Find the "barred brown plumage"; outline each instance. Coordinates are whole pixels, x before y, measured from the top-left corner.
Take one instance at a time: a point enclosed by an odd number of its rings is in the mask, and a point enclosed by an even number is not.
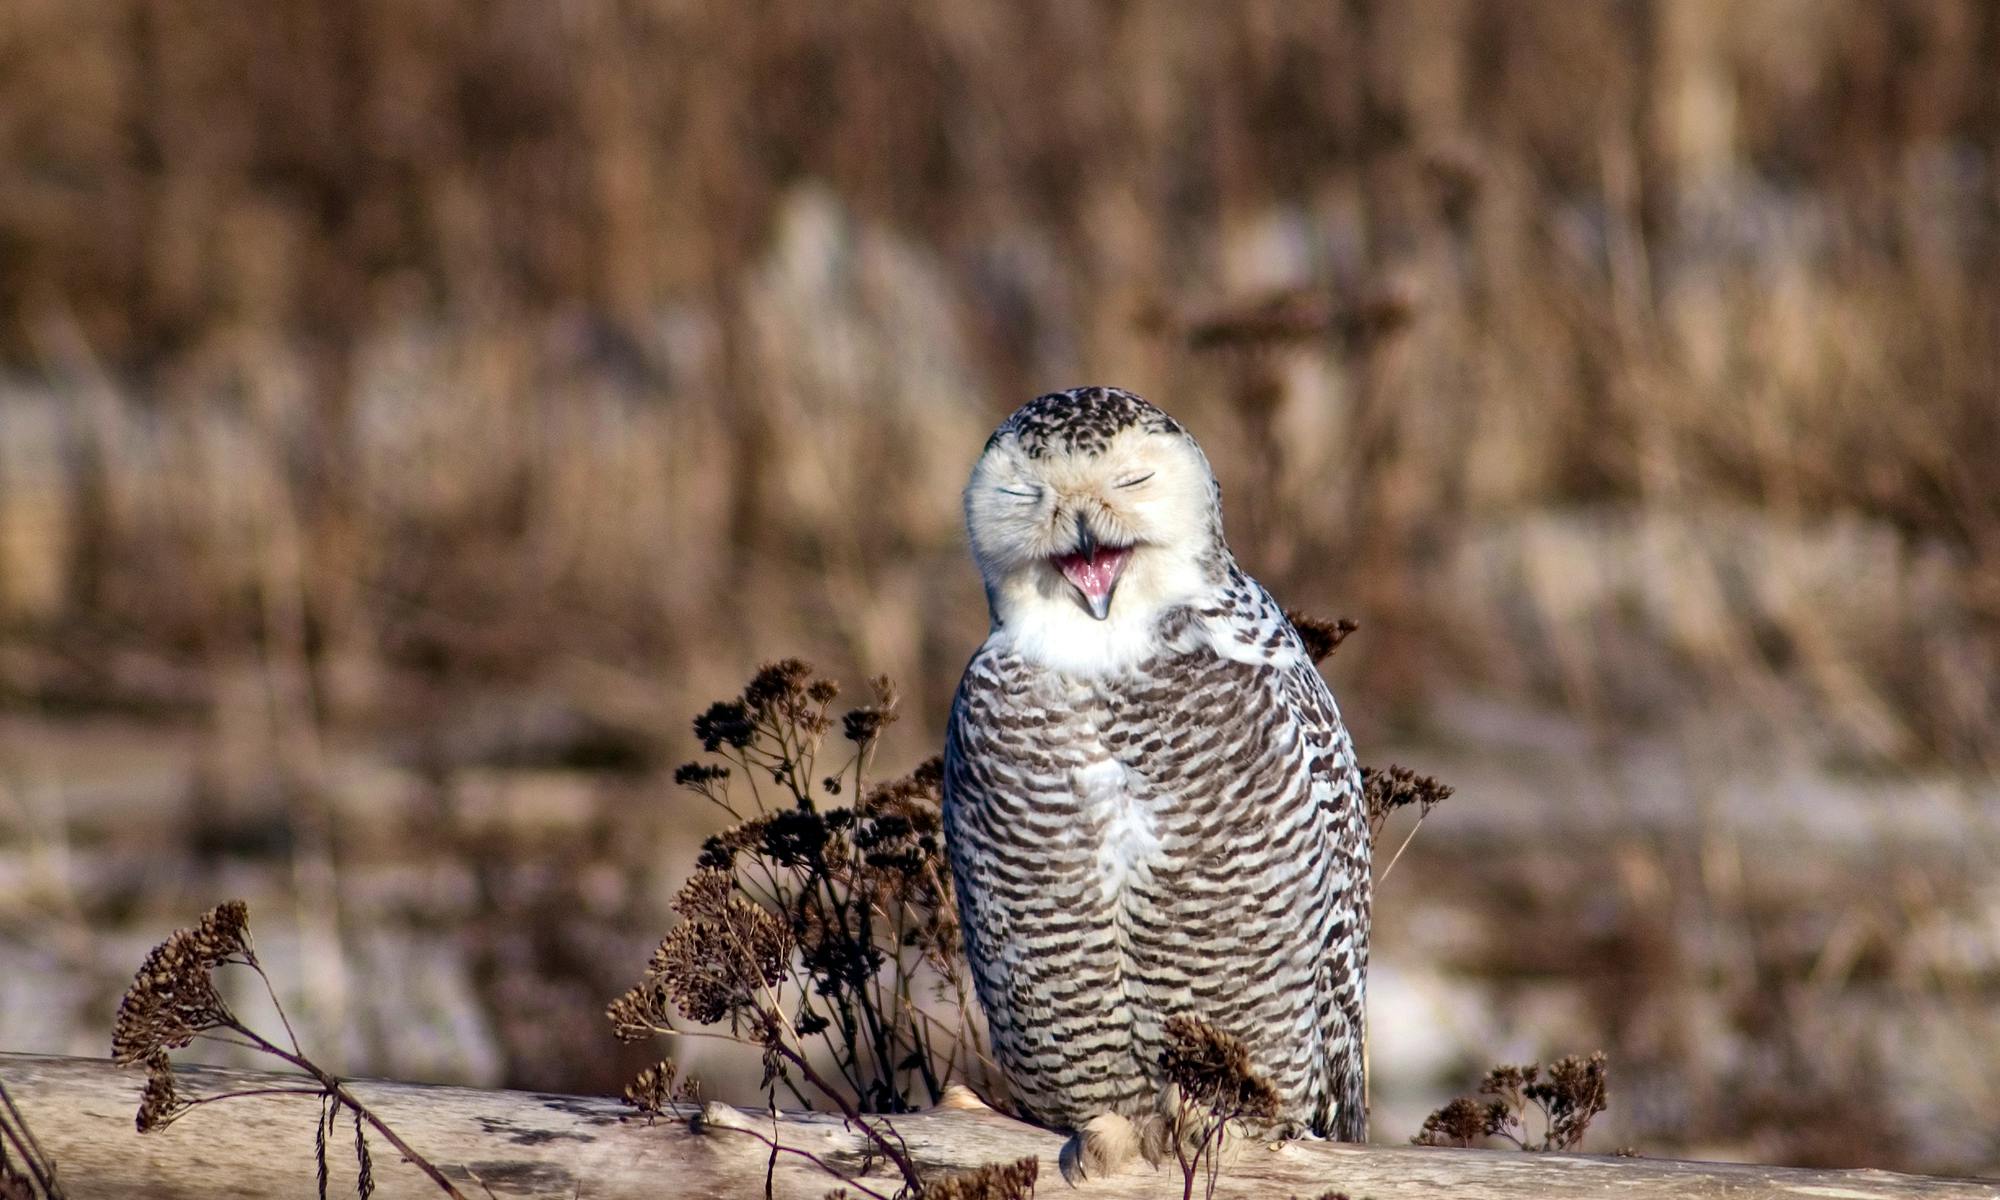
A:
[[[1239,1037],[1281,1101],[1270,1133],[1365,1137],[1362,1042],[1369,919],[1370,834],[1352,747],[1329,691],[1281,607],[1235,564],[1222,537],[1219,490],[1198,446],[1179,424],[1134,395],[1109,388],[1042,396],[1012,416],[989,441],[966,492],[967,524],[992,607],[992,632],[968,665],[952,710],[944,767],[944,818],[970,963],[990,1023],[993,1051],[1025,1116],[1076,1132],[1113,1113],[1145,1129],[1164,1116],[1160,1060],[1165,1022],[1185,1013]]]

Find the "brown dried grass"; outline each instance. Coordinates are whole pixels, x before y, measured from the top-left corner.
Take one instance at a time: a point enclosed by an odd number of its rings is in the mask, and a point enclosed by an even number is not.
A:
[[[1405,702],[1408,678],[1467,678],[1625,717],[1660,698],[1626,695],[1594,642],[1609,629],[1701,693],[1768,676],[1865,758],[1989,757],[2000,505],[1981,465],[2000,453],[1994,147],[2000,112],[1984,80],[2000,24],[1980,3],[1573,6],[1557,3],[1145,8],[774,4],[756,18],[728,6],[278,2],[248,14],[149,0],[76,7],[30,0],[3,22],[0,235],[16,264],[0,287],[0,348],[56,406],[38,458],[0,479],[1,598],[17,649],[0,688],[18,698],[204,706],[218,660],[304,657],[303,699],[321,712],[381,712],[426,674],[546,678],[579,656],[668,672],[796,635],[804,652],[919,682],[934,713],[978,616],[957,552],[951,491],[989,421],[1042,386],[1096,376],[1134,385],[1191,418],[1231,485],[1238,542],[1283,592],[1386,613],[1356,685]],[[1647,514],[1690,552],[1647,592],[1550,593],[1539,521],[1604,510]],[[1747,510],[1781,549],[1845,528],[1859,544],[1825,570],[1904,584],[1828,607],[1798,564],[1729,562],[1710,548],[1714,522]],[[1468,575],[1462,559],[1499,538],[1504,564]]]

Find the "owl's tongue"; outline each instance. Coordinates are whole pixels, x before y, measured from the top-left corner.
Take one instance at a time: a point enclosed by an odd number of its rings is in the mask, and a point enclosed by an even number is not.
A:
[[[1087,552],[1079,552],[1057,557],[1054,561],[1067,579],[1077,588],[1096,619],[1106,619],[1112,594],[1124,565],[1130,554],[1130,548],[1094,546]]]

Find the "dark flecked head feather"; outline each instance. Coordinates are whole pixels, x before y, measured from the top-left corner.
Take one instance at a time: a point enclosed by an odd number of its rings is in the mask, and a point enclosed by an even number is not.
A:
[[[1182,427],[1163,411],[1137,395],[1119,388],[1092,386],[1041,395],[1016,411],[995,433],[995,438],[1013,435],[1029,458],[1041,458],[1053,450],[1090,456],[1101,453],[1117,433],[1135,425],[1153,432],[1184,434]]]

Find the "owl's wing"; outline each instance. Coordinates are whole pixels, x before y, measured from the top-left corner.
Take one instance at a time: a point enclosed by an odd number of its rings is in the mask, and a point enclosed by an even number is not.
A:
[[[1308,769],[1310,801],[1320,815],[1334,873],[1344,881],[1319,923],[1323,954],[1319,994],[1326,1080],[1325,1102],[1314,1123],[1316,1133],[1352,1142],[1366,1138],[1365,1053],[1365,987],[1370,936],[1371,892],[1371,838],[1359,772],[1350,740],[1328,686],[1300,645],[1301,660],[1286,671],[1286,687],[1306,744],[1313,749]]]
[[[980,983],[981,964],[993,951],[992,941],[995,931],[981,926],[978,893],[991,884],[977,869],[982,831],[969,828],[988,788],[988,781],[974,768],[978,760],[978,734],[968,726],[979,719],[976,692],[994,687],[990,646],[982,646],[969,663],[955,694],[948,719],[942,760],[941,813],[947,851],[955,881],[954,891],[975,983]]]
[[[1010,717],[1001,710],[1007,698],[998,656],[989,642],[970,660],[953,701],[947,729],[942,771],[942,821],[955,883],[955,893],[969,969],[988,1019],[988,1036],[1003,1064],[1020,1035],[1021,1016],[1012,1000],[1016,989],[1013,977],[1013,907],[1006,900],[1016,888],[1017,861],[1024,852],[1001,822],[1005,781],[996,778],[999,745]]]
[[[1240,680],[1243,689],[1275,690],[1268,704],[1239,702],[1238,712],[1263,712],[1256,735],[1267,744],[1294,746],[1293,757],[1265,808],[1273,824],[1286,823],[1297,813],[1307,814],[1301,872],[1291,888],[1299,906],[1291,920],[1318,955],[1312,986],[1313,1028],[1306,1036],[1319,1078],[1312,1090],[1312,1132],[1353,1142],[1365,1138],[1365,996],[1371,893],[1371,840],[1356,757],[1333,696],[1279,604],[1258,584],[1236,571],[1222,605],[1203,613],[1203,623],[1214,651],[1252,672]]]

